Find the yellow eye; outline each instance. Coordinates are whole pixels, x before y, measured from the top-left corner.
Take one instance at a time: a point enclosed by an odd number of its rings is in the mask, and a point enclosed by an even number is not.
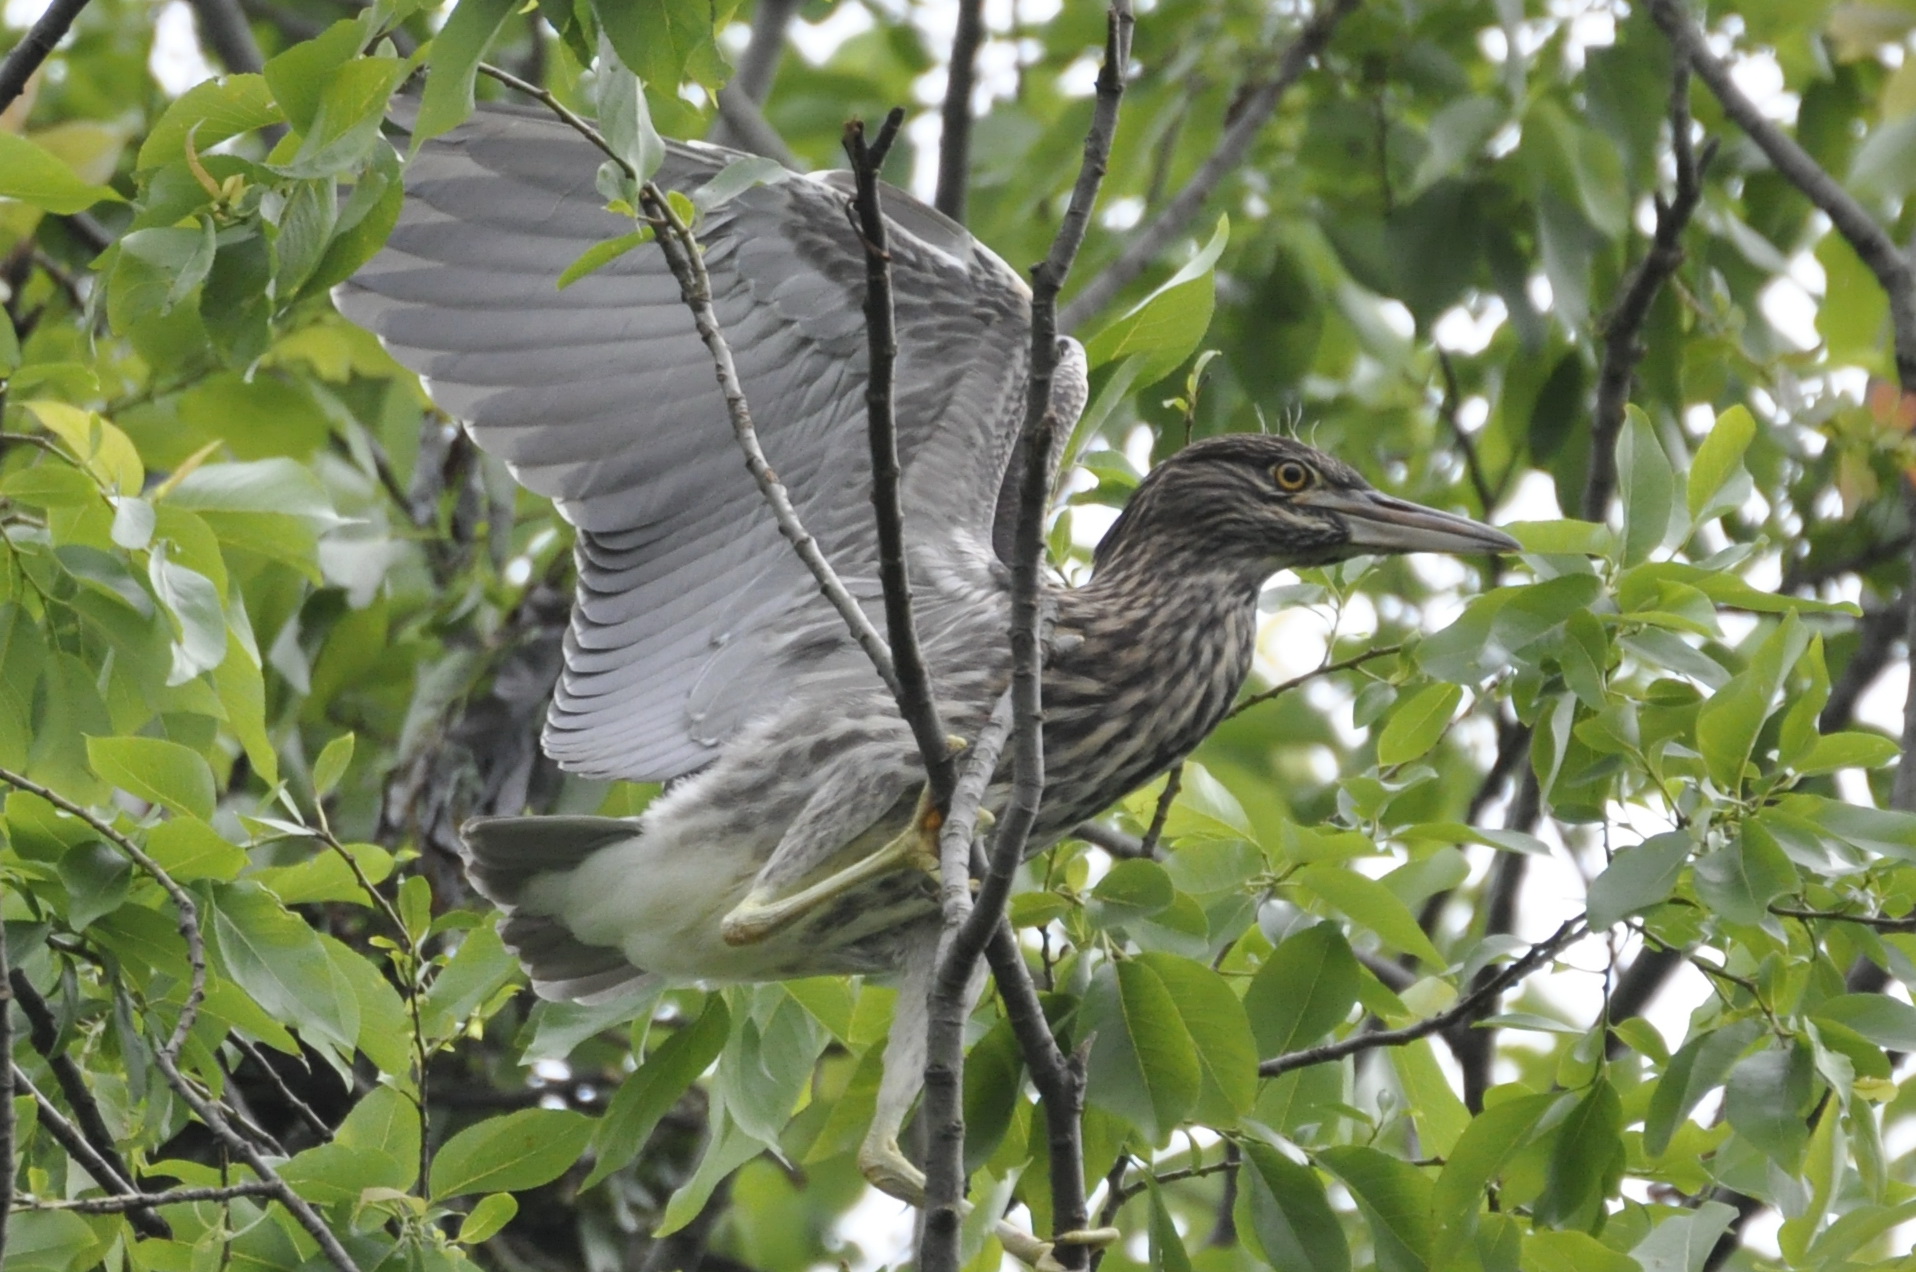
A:
[[[1272,471],[1273,479],[1281,490],[1291,493],[1303,490],[1312,483],[1313,475],[1308,467],[1298,461],[1285,461],[1276,465]]]

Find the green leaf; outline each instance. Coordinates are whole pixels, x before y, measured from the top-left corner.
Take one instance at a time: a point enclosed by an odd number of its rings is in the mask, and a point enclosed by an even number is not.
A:
[[[7,1232],[6,1267],[9,1272],[67,1272],[73,1268],[91,1265],[104,1246],[84,1217],[70,1211],[29,1211],[11,1215]]]
[[[1430,1220],[1431,1182],[1416,1166],[1369,1147],[1341,1145],[1317,1153],[1318,1162],[1344,1182],[1370,1226],[1378,1272],[1426,1272],[1431,1241]]]
[[[429,1193],[435,1202],[474,1192],[509,1192],[533,1188],[558,1178],[578,1160],[592,1139],[594,1124],[591,1118],[570,1110],[532,1108],[488,1119],[457,1133],[440,1148],[432,1161]]]
[[[556,281],[557,289],[563,290],[639,246],[652,241],[653,231],[649,226],[631,233],[597,243],[587,249],[562,272]]]
[[[1711,780],[1726,793],[1738,793],[1757,739],[1790,670],[1804,653],[1810,634],[1795,614],[1790,614],[1758,646],[1745,668],[1705,701],[1696,718],[1697,749],[1702,753]]]
[[[1427,1155],[1447,1158],[1472,1119],[1469,1110],[1452,1088],[1429,1039],[1417,1039],[1404,1046],[1393,1048],[1387,1053],[1403,1090],[1422,1145]]]
[[[1176,891],[1165,868],[1157,862],[1143,859],[1129,859],[1117,861],[1092,890],[1093,897],[1120,912],[1118,917],[1145,917],[1163,911],[1176,899]]]
[[[1778,897],[1799,887],[1798,872],[1771,835],[1759,823],[1745,821],[1735,841],[1696,860],[1694,877],[1698,897],[1705,905],[1735,923],[1756,924],[1766,920],[1769,905]]]
[[[1361,970],[1342,931],[1334,923],[1322,923],[1286,938],[1266,959],[1253,978],[1243,1001],[1260,1055],[1273,1058],[1313,1044],[1346,1019],[1357,1000]]]
[[[1589,1229],[1604,1217],[1604,1201],[1620,1181],[1625,1165],[1625,1152],[1621,1137],[1623,1122],[1621,1099],[1608,1081],[1598,1078],[1554,1131],[1545,1186],[1535,1203],[1535,1215],[1539,1224]]]
[[[1623,564],[1634,565],[1646,560],[1652,552],[1661,547],[1668,532],[1675,494],[1675,477],[1668,457],[1650,421],[1641,409],[1632,404],[1626,408],[1627,420],[1617,443],[1617,468],[1624,509]]]
[[[1436,683],[1427,686],[1399,705],[1384,728],[1377,741],[1377,759],[1380,766],[1394,766],[1418,759],[1431,749],[1447,729],[1462,697],[1462,687],[1456,684]]]
[[[1152,1272],[1193,1272],[1190,1257],[1153,1176],[1146,1174],[1146,1181],[1150,1204],[1149,1227],[1149,1266]]]
[[[1693,1210],[1684,1210],[1664,1219],[1629,1252],[1645,1272],[1702,1272],[1719,1239],[1738,1215],[1735,1208],[1720,1201],[1705,1200]]]
[[[521,1067],[530,1067],[541,1062],[566,1060],[578,1045],[601,1033],[644,1016],[649,1019],[663,986],[656,980],[644,979],[637,985],[607,1001],[588,1004],[566,1001],[541,1001],[534,1008],[528,1023],[532,1036],[518,1060]]]
[[[333,70],[319,96],[318,107],[308,125],[301,128],[301,143],[290,161],[280,169],[287,176],[304,179],[334,176],[350,172],[366,162],[374,146],[382,144],[380,130],[389,96],[412,71],[412,61],[391,57],[367,56],[347,61]]]
[[[0,197],[16,199],[57,215],[73,215],[103,200],[124,202],[123,198],[109,187],[84,181],[58,158],[27,138],[12,132],[0,130]]]
[[[1786,1172],[1794,1173],[1799,1168],[1809,1132],[1805,1119],[1814,1095],[1813,1072],[1807,1045],[1776,1045],[1738,1060],[1725,1082],[1724,1116],[1734,1130],[1759,1149]]]
[[[1576,1231],[1541,1231],[1524,1236],[1520,1266],[1523,1272],[1644,1272],[1636,1260],[1612,1249],[1585,1233]]]
[[[1899,759],[1902,750],[1896,741],[1878,734],[1859,731],[1845,731],[1819,737],[1806,756],[1790,766],[1801,775],[1817,775],[1850,768],[1872,769],[1886,766]]]
[[[1590,885],[1587,902],[1588,923],[1592,931],[1605,931],[1629,915],[1638,913],[1667,899],[1673,893],[1694,843],[1685,832],[1665,832],[1618,851],[1607,868]]]
[[[1324,1186],[1314,1169],[1293,1162],[1272,1146],[1254,1139],[1242,1141],[1243,1154],[1251,1169],[1243,1173],[1248,1186],[1240,1193],[1249,1216],[1248,1231],[1262,1251],[1264,1261],[1278,1272],[1351,1272],[1351,1253],[1341,1224],[1330,1206]]]
[[[425,141],[446,132],[464,121],[474,111],[474,81],[479,60],[507,17],[518,7],[517,0],[461,0],[433,40],[427,63],[429,76],[411,134],[414,152]]]
[[[434,980],[421,1005],[422,1024],[430,1038],[445,1038],[461,1027],[467,1019],[513,978],[518,966],[516,958],[505,948],[495,928],[488,923],[469,931],[455,954]],[[411,876],[401,891],[402,899],[415,880],[423,884],[423,877]],[[413,916],[402,909],[409,926]]]
[[[219,588],[210,578],[171,559],[167,539],[154,544],[148,558],[148,579],[168,618],[172,629],[172,665],[166,680],[168,687],[180,685],[221,664],[229,648],[226,618]]]
[[[152,828],[148,833],[144,846],[149,855],[178,882],[205,878],[231,880],[247,867],[249,859],[243,849],[227,840],[204,822],[189,816],[175,816]]]
[[[1761,1024],[1753,1019],[1730,1023],[1719,1029],[1689,1038],[1671,1059],[1657,1083],[1644,1124],[1644,1152],[1652,1158],[1661,1156],[1668,1148],[1678,1123],[1712,1090],[1722,1082],[1743,1051],[1761,1034]]]
[[[1133,958],[1102,965],[1095,974],[1083,1007],[1086,1035],[1095,1035],[1088,1067],[1087,1101],[1131,1121],[1150,1143],[1160,1143],[1194,1108],[1201,1093],[1203,1076],[1192,1039],[1165,982],[1149,967]]]
[[[1835,996],[1815,1007],[1813,1014],[1816,1019],[1833,1021],[1846,1026],[1878,1046],[1901,1052],[1916,1052],[1916,1007],[1881,993],[1855,993]]]
[[[411,1018],[395,987],[373,963],[334,938],[322,933],[318,937],[337,977],[348,985],[359,1010],[360,1028],[357,1043],[359,1049],[384,1075],[408,1074],[413,1060]]]
[[[285,115],[274,101],[265,77],[258,74],[231,74],[201,82],[173,101],[142,142],[135,167],[142,172],[186,158],[186,138],[191,135],[195,151],[202,154],[217,144],[239,134],[284,121]]]
[[[324,487],[314,475],[294,460],[281,457],[253,461],[204,464],[181,479],[165,496],[166,505],[206,513],[268,513],[296,516],[326,528],[347,524],[348,519],[338,515]],[[215,403],[213,409],[246,405]],[[263,409],[271,404],[257,403]]]
[[[304,133],[311,130],[326,86],[335,72],[361,51],[365,37],[360,23],[352,19],[343,19],[334,23],[316,37],[295,44],[268,60],[262,74],[274,98],[295,130]]]
[[[654,1232],[655,1237],[664,1237],[684,1227],[701,1213],[719,1184],[737,1168],[763,1151],[763,1145],[732,1122],[720,1107],[712,1118],[704,1152],[692,1177],[673,1194]]]
[[[591,0],[604,33],[623,64],[646,83],[671,93],[689,79],[715,91],[726,76],[726,67],[715,43],[714,8],[701,0],[641,0],[640,4],[613,0]]]
[[[207,928],[224,974],[239,985],[274,1019],[298,1029],[309,1042],[330,1046],[340,1058],[350,1058],[356,1045],[360,1022],[357,993],[335,969],[312,927],[286,910],[258,885],[244,881],[217,887]]]
[[[137,798],[204,821],[212,817],[217,797],[212,771],[200,754],[176,742],[155,738],[137,737],[87,738],[86,747],[90,766],[99,777]]]
[[[432,925],[432,895],[429,881],[421,875],[410,875],[401,882],[398,893],[398,910],[408,934],[415,944],[423,943]]]
[[[1686,500],[1691,519],[1701,520],[1705,511],[1736,474],[1742,472],[1742,458],[1755,434],[1756,422],[1746,406],[1738,404],[1723,412],[1695,454],[1687,480]]]
[[[354,752],[355,736],[351,731],[337,736],[325,745],[313,766],[312,777],[315,797],[323,799],[333,791],[348,769]]]
[[[1489,1185],[1499,1177],[1507,1164],[1533,1138],[1536,1127],[1565,1096],[1556,1093],[1515,1097],[1487,1108],[1475,1117],[1456,1141],[1433,1188],[1431,1210],[1437,1233],[1436,1246],[1441,1267],[1443,1253],[1462,1248],[1476,1230]]]
[[[518,1205],[516,1198],[509,1193],[494,1193],[483,1197],[461,1221],[455,1240],[461,1245],[472,1245],[484,1242],[497,1233],[517,1215]]]
[[[1195,1112],[1197,1119],[1213,1126],[1226,1125],[1249,1110],[1257,1095],[1258,1047],[1243,1005],[1222,976],[1203,963],[1169,953],[1149,952],[1136,957],[1163,981],[1193,1042],[1202,1075],[1202,1090]]]
[[[650,179],[664,159],[664,143],[652,121],[642,84],[631,65],[615,55],[610,32],[604,29],[602,13],[601,45],[595,93],[599,127],[610,148],[633,169],[639,182]],[[632,197],[636,192],[626,190],[623,172],[617,174],[620,197]],[[606,7],[622,12],[649,6],[615,4]]]
[[[1161,379],[1186,360],[1197,349],[1209,327],[1215,303],[1215,266],[1229,240],[1229,218],[1221,215],[1207,244],[1167,281],[1126,313],[1086,342],[1086,355],[1092,368],[1135,355],[1143,359],[1135,382],[1144,386]]]
[[[829,1038],[799,1003],[776,985],[735,988],[732,1040],[721,1054],[713,1092],[740,1130],[770,1147],[775,1146],[810,1084],[818,1055]]]
[[[133,868],[122,853],[101,841],[76,845],[61,856],[57,871],[69,897],[65,920],[76,931],[84,930],[96,919],[119,908],[129,892]]]
[[[1412,955],[1434,968],[1443,968],[1448,962],[1430,941],[1409,909],[1388,887],[1368,877],[1335,865],[1308,865],[1296,873],[1296,880],[1360,926],[1372,931],[1393,948]]]

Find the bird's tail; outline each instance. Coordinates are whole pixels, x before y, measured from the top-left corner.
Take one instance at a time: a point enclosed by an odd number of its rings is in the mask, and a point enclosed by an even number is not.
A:
[[[499,928],[501,937],[525,965],[537,993],[548,1000],[603,1003],[637,990],[649,973],[632,965],[618,948],[582,942],[566,927],[563,916],[536,912],[525,905],[528,885],[542,876],[562,875],[578,867],[595,852],[634,837],[638,832],[634,821],[586,816],[478,818],[461,827],[467,875],[477,890],[500,907],[505,916]]]

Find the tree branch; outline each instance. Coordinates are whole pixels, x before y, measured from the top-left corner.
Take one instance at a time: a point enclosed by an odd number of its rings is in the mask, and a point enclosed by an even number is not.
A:
[[[1256,84],[1240,97],[1235,118],[1228,124],[1217,146],[1186,185],[1142,230],[1135,234],[1117,258],[1098,273],[1061,312],[1060,327],[1073,331],[1104,309],[1127,286],[1147,269],[1163,249],[1185,232],[1224,178],[1241,166],[1257,133],[1274,113],[1283,96],[1324,49],[1338,25],[1356,7],[1360,0],[1322,0],[1322,5],[1286,49],[1272,78]]]
[[[15,1122],[13,1068],[11,1061],[13,1038],[11,1026],[12,988],[4,924],[0,922],[0,1063],[0,1099],[0,1171],[4,1171],[4,1178],[0,1178],[0,1265],[4,1264],[8,1219],[14,1203],[14,1185],[17,1174],[15,1154]]]
[[[1691,119],[1688,102],[1690,75],[1688,65],[1680,58],[1674,63],[1668,110],[1676,185],[1669,203],[1656,196],[1656,222],[1651,245],[1632,272],[1617,301],[1602,323],[1604,349],[1593,415],[1591,461],[1581,501],[1581,517],[1594,522],[1604,520],[1617,483],[1615,448],[1622,429],[1635,371],[1645,351],[1639,339],[1655,298],[1684,259],[1682,236],[1700,201],[1703,177],[1716,153],[1713,138],[1697,156],[1690,141]]]
[[[73,1200],[43,1200],[27,1198],[16,1208],[23,1211],[69,1211],[84,1214],[107,1214],[135,1212],[158,1206],[214,1201],[222,1202],[242,1197],[272,1195],[272,1185],[264,1181],[245,1181],[235,1184],[213,1187],[187,1187],[155,1193],[139,1193]]]
[[[1172,766],[1167,773],[1165,785],[1156,803],[1151,821],[1139,845],[1138,857],[1156,859],[1161,838],[1171,810],[1181,789],[1183,764],[1181,762]]]
[[[1584,923],[1580,917],[1565,923],[1549,938],[1532,946],[1523,956],[1486,979],[1446,1011],[1399,1029],[1356,1034],[1342,1040],[1261,1061],[1258,1074],[1263,1077],[1274,1077],[1290,1071],[1379,1048],[1401,1046],[1448,1029],[1467,1020],[1509,988],[1533,973],[1559,951],[1584,933]]]
[[[1363,665],[1371,661],[1400,653],[1403,647],[1400,643],[1367,650],[1342,660],[1321,666],[1238,702],[1225,716],[1227,720],[1245,711],[1281,696],[1319,678]]]
[[[1666,35],[1679,59],[1686,61],[1719,100],[1726,115],[1744,131],[1783,176],[1821,210],[1877,279],[1887,295],[1893,325],[1898,378],[1905,391],[1916,389],[1916,277],[1906,256],[1876,219],[1793,139],[1760,111],[1735,83],[1728,67],[1709,50],[1703,34],[1676,0],[1648,0],[1649,15]]]
[[[878,563],[886,621],[886,640],[894,666],[898,707],[912,731],[928,775],[928,791],[939,810],[948,806],[957,775],[951,749],[915,628],[905,535],[894,399],[897,346],[888,233],[880,202],[879,172],[903,122],[903,109],[893,108],[869,146],[861,120],[846,123],[843,142],[856,184],[851,214],[864,249],[866,281],[864,304],[868,351],[866,398],[868,439],[872,473],[871,493],[878,549]]]
[[[942,126],[934,207],[961,224],[966,218],[970,157],[970,144],[973,122],[971,102],[976,82],[976,58],[983,39],[982,0],[958,0],[956,22],[941,113]]]
[[[136,1187],[138,1182],[118,1151],[113,1134],[107,1125],[84,1075],[72,1058],[59,1045],[59,1029],[50,1007],[22,971],[13,968],[7,979],[7,988],[28,1020],[30,1043],[47,1064],[76,1118],[79,1130],[88,1143],[118,1175]],[[128,1217],[145,1235],[165,1238],[172,1235],[162,1219],[148,1211],[136,1211]],[[3,1050],[0,1056],[10,1056],[10,1050]]]
[[[0,65],[0,111],[7,109],[23,92],[28,81],[67,33],[89,0],[53,0]]]
[[[232,73],[257,73],[263,68],[264,59],[245,14],[236,0],[190,0],[196,17],[201,40],[213,50],[226,70]]]
[[[1769,912],[1777,915],[1807,921],[1826,921],[1847,923],[1867,927],[1879,932],[1902,933],[1916,932],[1916,915],[1897,918],[1840,911],[1827,911],[1772,905]]]

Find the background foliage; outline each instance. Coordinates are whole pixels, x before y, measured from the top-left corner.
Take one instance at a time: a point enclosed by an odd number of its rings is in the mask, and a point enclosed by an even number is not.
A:
[[[1053,557],[1071,573],[1147,462],[1196,436],[1287,420],[1403,495],[1509,521],[1528,551],[1489,570],[1401,560],[1277,580],[1258,685],[1366,655],[1235,715],[1184,769],[1171,803],[1146,790],[1109,815],[1108,851],[1072,841],[1034,863],[1012,911],[1064,1039],[1090,1048],[1085,1165],[1125,1239],[1106,1268],[1643,1269],[1905,1266],[1915,1213],[1916,782],[1894,737],[1910,612],[1910,409],[1895,390],[1886,298],[1859,257],[1698,86],[1682,95],[1714,150],[1692,210],[1678,204],[1670,49],[1640,5],[1564,0],[1326,2],[1322,62],[1277,90],[1308,6],[1163,0],[1140,8],[1124,119],[1080,288],[1210,170],[1223,179],[1144,273],[1072,320],[1094,353],[1094,402]],[[651,790],[565,780],[535,750],[571,582],[567,528],[467,441],[327,298],[391,226],[403,160],[379,131],[388,94],[426,65],[425,128],[457,122],[480,54],[577,102],[600,35],[645,82],[653,120],[667,136],[705,135],[723,81],[809,166],[833,165],[844,119],[914,109],[893,173],[929,188],[953,14],[946,3],[506,2],[94,1],[1,126],[0,763],[8,778],[0,872],[14,999],[10,1269],[296,1269],[323,1258],[317,1226],[359,1267],[787,1268],[905,1258],[891,1210],[867,1202],[850,1157],[869,1115],[891,991],[837,980],[668,994],[615,1012],[535,1004],[450,855],[453,825],[476,812],[638,810]],[[1902,241],[1916,228],[1916,5],[1752,0],[1699,13],[1765,109]],[[1102,8],[989,5],[969,180],[969,225],[1011,263],[1043,254],[1083,143]],[[981,1212],[1017,1199],[1046,1232],[1045,1144],[1010,1032],[987,997],[968,1062],[968,1159]],[[1661,215],[1683,256],[1629,309]],[[215,1188],[217,1201],[114,1202],[111,1197]],[[222,77],[180,75],[202,46]]]

